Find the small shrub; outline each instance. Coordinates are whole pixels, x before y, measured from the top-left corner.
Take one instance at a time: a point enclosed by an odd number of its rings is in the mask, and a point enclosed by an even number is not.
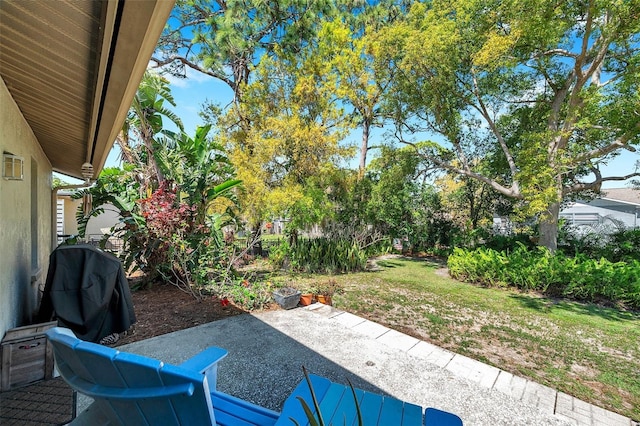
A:
[[[574,227],[567,226],[562,229],[562,236],[560,248],[568,255],[572,255],[583,254],[593,259],[604,258],[612,262],[640,260],[640,229],[627,229],[619,230],[613,233],[606,233],[602,230],[585,227],[578,229]]]
[[[635,229],[631,230],[623,230],[610,235],[609,243],[603,248],[602,256],[613,262],[623,261],[627,262],[635,260],[640,260],[640,229]]]
[[[368,257],[366,251],[360,248],[356,243],[346,239],[332,239],[321,237],[323,238],[305,239],[299,239],[294,247],[290,247],[289,254],[292,269],[313,273],[343,273],[364,270],[366,267]]]
[[[591,259],[582,254],[571,258],[560,252],[552,254],[542,246],[532,250],[519,243],[517,248],[510,253],[484,248],[469,250],[455,248],[448,260],[449,273],[455,278],[488,286],[514,286],[524,290],[536,290],[551,295],[568,297],[579,300],[590,301],[607,300],[613,302],[621,302],[633,309],[640,309],[640,262],[636,260],[625,262],[612,262],[604,258]]]
[[[499,251],[511,251],[516,249],[519,245],[523,245],[529,248],[534,248],[535,244],[532,240],[531,235],[522,233],[518,234],[508,235],[493,235],[486,240],[484,247]]]
[[[269,260],[274,268],[279,269],[283,268],[287,259],[290,255],[291,250],[288,242],[283,240],[280,244],[272,246],[269,250]]]
[[[272,299],[273,284],[269,281],[257,281],[251,282],[246,279],[242,279],[225,289],[226,296],[234,301],[235,304],[247,310],[251,311],[265,308],[267,306],[271,303]]]

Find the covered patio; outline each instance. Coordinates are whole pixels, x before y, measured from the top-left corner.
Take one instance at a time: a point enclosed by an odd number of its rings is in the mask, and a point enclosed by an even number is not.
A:
[[[174,2],[154,0],[96,2],[92,0],[36,1],[6,0],[0,3],[0,52],[0,150],[22,162],[21,175],[0,180],[0,236],[5,244],[0,251],[0,338],[8,329],[31,322],[48,264],[48,257],[55,242],[55,211],[52,207],[51,171],[81,178],[86,163],[95,176],[102,168]],[[237,316],[124,346],[119,349],[157,358],[168,363],[179,363],[210,346],[221,346],[230,352],[221,365],[218,389],[276,411],[302,378],[301,366],[341,384],[350,379],[356,387],[458,414],[467,425],[556,425],[567,424],[634,426],[631,420],[501,370],[455,354],[351,314],[318,304],[308,308]],[[79,397],[79,413],[91,403]]]

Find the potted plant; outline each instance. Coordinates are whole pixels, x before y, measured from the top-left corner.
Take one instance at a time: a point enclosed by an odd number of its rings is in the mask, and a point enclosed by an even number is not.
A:
[[[316,298],[317,302],[322,303],[328,305],[332,305],[332,299],[333,295],[341,289],[340,285],[336,281],[335,279],[329,279],[326,283],[318,285],[316,289]]]
[[[273,296],[275,300],[282,308],[287,309],[291,309],[297,306],[300,300],[301,292],[293,287],[282,287],[277,289],[273,292]]]
[[[308,287],[304,289],[303,288],[302,293],[300,299],[300,305],[305,306],[307,306],[313,303],[314,303],[315,295],[315,288],[313,287]]]

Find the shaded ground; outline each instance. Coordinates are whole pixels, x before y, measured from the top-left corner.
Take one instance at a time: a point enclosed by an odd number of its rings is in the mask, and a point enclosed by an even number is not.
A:
[[[241,314],[246,312],[231,303],[224,307],[219,299],[209,298],[199,301],[172,285],[156,285],[149,289],[133,291],[132,295],[137,322],[135,324],[133,330],[117,342],[117,346],[196,326],[231,316]]]

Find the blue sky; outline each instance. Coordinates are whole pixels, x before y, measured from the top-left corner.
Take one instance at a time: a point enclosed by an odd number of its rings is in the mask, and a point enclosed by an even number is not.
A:
[[[180,79],[170,78],[172,93],[177,106],[171,109],[182,119],[186,133],[193,135],[197,126],[202,124],[202,120],[198,114],[202,104],[207,100],[226,105],[232,100],[232,91],[227,85],[207,75],[189,70],[187,79]],[[640,160],[640,153],[634,153],[623,149],[620,155],[609,164],[602,168],[603,176],[620,175],[625,175],[633,172],[635,163]],[[105,166],[117,166],[118,151],[116,146],[112,151]],[[359,131],[355,131],[348,138],[346,142],[359,146],[361,135]],[[375,129],[372,139],[371,144],[377,146],[384,133],[383,129]],[[627,187],[626,182],[614,181],[603,184],[603,188]],[[357,164],[357,157],[350,164],[355,168]],[[370,153],[368,159],[373,158]]]

